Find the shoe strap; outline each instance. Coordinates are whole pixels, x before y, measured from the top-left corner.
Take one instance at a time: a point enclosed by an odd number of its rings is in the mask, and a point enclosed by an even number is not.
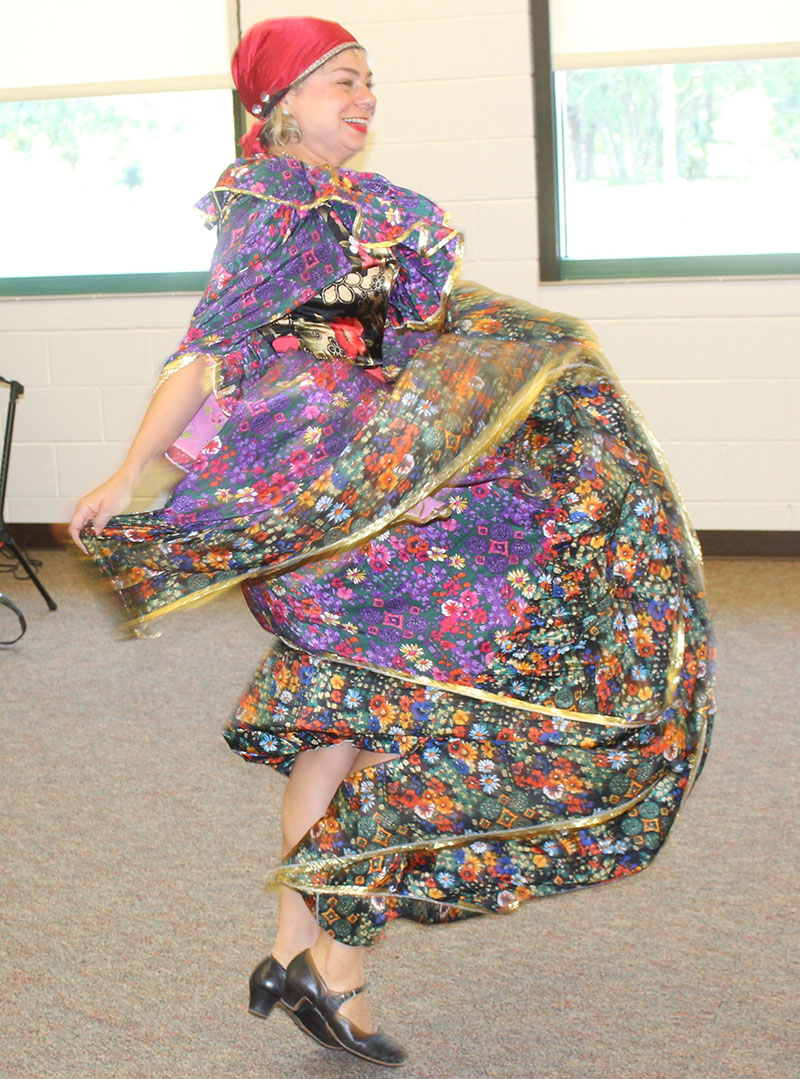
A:
[[[334,992],[328,991],[328,996],[330,1000],[336,1002],[335,1006],[336,1010],[348,1000],[353,998],[367,989],[366,983],[349,991],[341,992]]]

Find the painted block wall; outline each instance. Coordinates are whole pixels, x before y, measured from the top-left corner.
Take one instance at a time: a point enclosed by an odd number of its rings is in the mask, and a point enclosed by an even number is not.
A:
[[[598,333],[612,363],[660,438],[698,529],[800,529],[800,278],[540,284],[538,276],[530,43],[526,0],[427,0],[406,0],[402,8],[378,1],[369,7],[346,1],[303,4],[303,13],[341,20],[365,42],[376,77],[379,110],[368,150],[353,166],[381,172],[436,199],[447,208],[468,239],[464,276],[546,307],[585,317]],[[155,375],[184,332],[197,295],[163,295],[0,300],[0,374],[23,382],[26,391],[18,406],[6,515],[18,523],[67,521],[78,496],[104,479],[120,462],[150,394]],[[137,492],[133,509],[146,508],[164,494],[176,473],[166,464],[154,467]],[[242,24],[286,12],[286,4],[242,0]],[[198,177],[199,189],[216,178]]]

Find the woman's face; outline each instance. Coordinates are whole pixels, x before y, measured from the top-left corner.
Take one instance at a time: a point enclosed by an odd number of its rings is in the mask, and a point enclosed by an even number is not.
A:
[[[288,148],[289,153],[311,164],[338,167],[363,148],[376,104],[376,98],[372,91],[372,76],[362,49],[349,49],[337,55],[308,77],[296,88],[288,93],[283,103],[296,120],[301,132],[301,140]]]

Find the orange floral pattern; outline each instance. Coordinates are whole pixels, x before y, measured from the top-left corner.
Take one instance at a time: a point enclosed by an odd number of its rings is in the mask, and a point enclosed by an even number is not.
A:
[[[275,878],[303,892],[325,929],[347,944],[369,944],[394,917],[443,923],[485,911],[511,910],[524,900],[639,872],[660,849],[705,756],[713,710],[709,619],[696,541],[655,444],[582,325],[466,285],[454,292],[444,328],[407,330],[403,321],[436,315],[456,256],[456,242],[437,209],[408,195],[397,223],[424,210],[417,249],[391,248],[396,265],[381,345],[382,381],[365,371],[379,346],[344,297],[356,294],[353,263],[319,207],[288,201],[272,211],[261,180],[277,183],[279,167],[313,193],[328,189],[349,230],[363,208],[363,234],[399,238],[384,210],[389,188],[352,176],[334,190],[329,176],[273,162],[263,169],[233,169],[214,196],[222,217],[220,259],[183,347],[219,355],[224,415],[162,511],[122,516],[85,541],[136,617],[148,617],[242,579],[250,607],[267,629],[283,638],[257,674],[224,734],[241,756],[288,773],[298,752],[343,741],[400,755],[398,759],[358,773],[343,783],[326,813],[276,871]],[[291,310],[325,291],[339,304],[321,353],[309,347],[303,319],[283,321],[292,268],[313,264],[319,250],[328,259]],[[265,242],[279,248],[283,228],[308,245],[284,244],[272,277]],[[432,494],[440,511],[414,524],[413,508]],[[361,256],[365,273],[380,263]],[[427,255],[422,234],[437,241]]]

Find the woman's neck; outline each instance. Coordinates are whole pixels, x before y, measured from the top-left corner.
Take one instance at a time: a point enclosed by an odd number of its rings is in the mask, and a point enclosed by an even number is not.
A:
[[[339,167],[326,162],[321,162],[313,159],[304,152],[302,148],[294,149],[290,146],[270,147],[269,152],[275,156],[283,157],[297,160],[303,164],[317,168],[321,168],[330,172],[332,179],[338,179]]]

